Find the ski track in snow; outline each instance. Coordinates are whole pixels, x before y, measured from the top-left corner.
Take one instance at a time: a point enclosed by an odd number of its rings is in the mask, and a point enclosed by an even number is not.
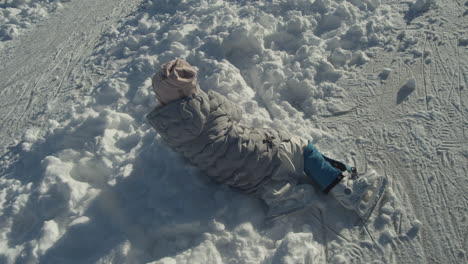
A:
[[[386,0],[312,1],[301,0],[259,1],[176,0],[112,1],[75,0],[63,4],[45,20],[2,44],[0,51],[0,247],[0,263],[149,263],[156,264],[189,263],[468,263],[468,187],[467,99],[468,65],[467,4],[460,1],[421,0],[408,2]],[[317,207],[265,224],[263,204],[257,200],[211,183],[163,145],[144,117],[156,104],[149,79],[160,64],[176,57],[184,57],[199,70],[201,88],[216,90],[245,108],[244,122],[249,125],[286,128],[293,133],[312,139],[326,154],[361,166],[366,163],[388,176],[391,184],[380,206],[364,227],[352,213],[344,210],[329,197],[317,193]]]
[[[93,79],[82,66],[83,63],[92,52],[93,48],[100,39],[103,32],[115,19],[120,14],[114,14],[119,8],[117,4],[111,1],[89,2],[84,1],[78,6],[68,6],[55,17],[48,21],[49,24],[39,26],[27,36],[5,48],[1,56],[3,64],[0,76],[4,81],[2,85],[0,103],[2,107],[0,122],[2,129],[0,136],[0,144],[5,146],[10,139],[22,131],[28,123],[39,126],[48,118],[45,114],[58,103],[57,97],[60,93],[67,97],[67,91],[82,88],[87,85],[93,85]],[[83,10],[90,10],[84,14]]]

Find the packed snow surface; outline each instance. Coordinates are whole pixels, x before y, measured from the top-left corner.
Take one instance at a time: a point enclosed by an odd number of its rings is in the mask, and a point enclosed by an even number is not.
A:
[[[3,3],[0,3],[0,42],[17,38],[26,29],[33,27],[33,25],[45,20],[49,15],[49,13],[59,10],[63,7],[62,2],[68,2],[71,0],[3,0]]]
[[[218,0],[132,0],[7,1],[0,4],[0,263],[149,263],[153,264],[200,263],[468,263],[468,135],[468,91],[468,42],[467,3],[461,1],[323,0],[222,1]],[[243,124],[281,128],[311,140],[327,155],[362,168],[367,165],[388,176],[390,185],[378,209],[365,225],[351,212],[345,210],[330,197],[317,192],[317,204],[304,211],[273,222],[265,222],[265,209],[261,201],[215,184],[164,145],[144,117],[157,105],[151,86],[151,77],[161,63],[182,57],[198,69],[201,89],[220,92],[245,110]]]

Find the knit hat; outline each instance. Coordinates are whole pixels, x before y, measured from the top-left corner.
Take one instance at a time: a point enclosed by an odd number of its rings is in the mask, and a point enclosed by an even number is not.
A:
[[[198,92],[197,73],[196,71],[189,63],[182,59],[176,59],[163,64],[160,68],[159,72],[154,75],[152,79],[152,85],[158,99],[163,104],[167,104],[172,101],[192,94]]]

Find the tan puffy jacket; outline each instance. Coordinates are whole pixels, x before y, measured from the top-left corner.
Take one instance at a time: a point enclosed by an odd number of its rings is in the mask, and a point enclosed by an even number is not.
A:
[[[200,90],[196,93],[179,99],[154,109],[147,117],[151,124],[170,147],[190,160],[193,165],[201,169],[216,182],[223,183],[245,192],[253,192],[271,179],[276,179],[288,177],[292,174],[300,174],[303,170],[302,152],[306,142],[290,135],[289,133],[266,128],[251,128],[238,124],[242,117],[242,109],[218,93],[213,91],[206,93]]]

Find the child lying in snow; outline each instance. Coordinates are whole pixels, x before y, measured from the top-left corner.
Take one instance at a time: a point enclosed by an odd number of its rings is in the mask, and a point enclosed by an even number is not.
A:
[[[197,80],[197,73],[185,60],[177,59],[162,65],[160,71],[153,76],[152,84],[160,105],[146,117],[162,138],[174,151],[179,152],[189,159],[193,165],[201,169],[216,182],[222,183],[247,193],[252,193],[266,202],[269,208],[268,216],[272,217],[303,208],[311,202],[311,184],[298,184],[298,180],[304,173],[325,193],[329,192],[346,208],[354,210],[362,216],[366,213],[364,196],[368,197],[368,193],[376,182],[375,176],[366,175],[356,180],[356,171],[344,164],[323,156],[310,142],[283,131],[266,128],[256,128],[248,127],[238,124],[242,117],[242,109],[217,92],[210,91],[206,93],[199,88]]]

